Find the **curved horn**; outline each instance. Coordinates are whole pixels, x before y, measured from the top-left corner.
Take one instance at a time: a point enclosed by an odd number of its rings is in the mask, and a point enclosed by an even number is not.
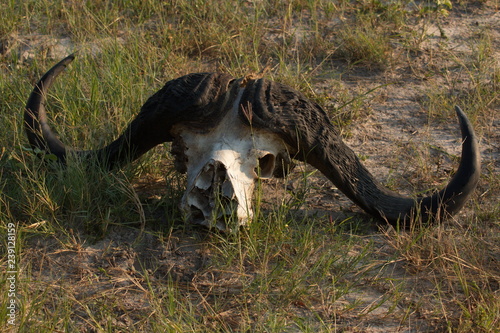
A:
[[[28,99],[25,110],[24,117],[24,123],[27,136],[32,148],[38,148],[45,151],[49,151],[63,161],[65,160],[66,152],[66,147],[54,134],[50,128],[47,121],[47,117],[44,105],[47,93],[49,89],[52,85],[55,79],[66,67],[70,63],[75,59],[73,54],[66,57],[47,72],[43,76],[35,86]]]
[[[345,144],[323,109],[318,105],[310,101],[300,93],[284,85],[264,80],[259,80],[248,86],[242,99],[253,104],[252,126],[265,128],[280,135],[298,159],[306,162],[319,170],[353,201],[371,215],[385,220],[394,225],[410,221],[410,219],[422,216],[424,223],[430,219],[440,220],[454,214],[461,209],[477,185],[480,173],[480,155],[473,129],[469,121],[460,108],[456,108],[460,123],[463,141],[461,162],[457,172],[448,185],[442,190],[428,197],[411,198],[402,196],[389,190],[379,183],[363,165],[354,152]]]
[[[228,89],[229,83],[234,80],[231,76],[224,74],[192,74],[167,82],[163,88],[149,98],[142,107],[140,112],[118,138],[106,147],[97,150],[83,151],[68,148],[58,139],[49,126],[44,105],[47,93],[56,78],[74,58],[72,54],[58,63],[45,74],[35,86],[27,102],[24,117],[25,129],[31,146],[51,153],[57,156],[60,161],[65,162],[68,150],[85,157],[96,157],[99,163],[109,169],[133,161],[158,144],[172,140],[171,129],[178,122],[188,122],[193,126],[208,128],[219,119],[218,114],[223,111],[222,98]]]

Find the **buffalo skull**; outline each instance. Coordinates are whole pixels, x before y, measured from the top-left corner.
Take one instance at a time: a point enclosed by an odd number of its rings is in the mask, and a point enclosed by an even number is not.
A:
[[[346,145],[322,108],[288,86],[261,78],[247,78],[238,79],[223,73],[194,73],[170,81],[146,101],[139,113],[115,141],[98,150],[84,151],[71,149],[72,153],[85,157],[95,157],[103,167],[111,169],[132,161],[160,143],[171,142],[177,170],[187,174],[187,188],[180,203],[188,219],[198,224],[225,229],[228,217],[234,216],[240,226],[252,219],[252,193],[257,179],[285,175],[293,158],[301,160],[318,169],[348,197],[372,216],[394,225],[408,224],[418,218],[424,222],[440,220],[454,214],[461,209],[477,185],[480,173],[480,156],[476,138],[471,124],[461,109],[456,107],[462,134],[462,154],[459,167],[447,186],[431,195],[413,198],[402,196],[386,188],[373,177],[350,148]],[[48,124],[44,103],[47,92],[54,80],[75,57],[71,54],[47,72],[36,85],[28,100],[24,115],[25,128],[31,146],[52,153],[64,164],[69,150],[55,135]]]

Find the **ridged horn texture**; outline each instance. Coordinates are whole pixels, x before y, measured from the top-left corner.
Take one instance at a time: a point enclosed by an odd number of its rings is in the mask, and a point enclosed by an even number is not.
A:
[[[424,222],[446,218],[460,210],[473,192],[479,180],[480,170],[480,155],[474,131],[468,119],[461,109],[456,107],[462,134],[462,155],[458,170],[446,187],[430,196],[414,198],[405,197],[389,190],[379,183],[361,163],[354,152],[345,144],[323,109],[318,105],[310,101],[302,94],[284,85],[263,79],[251,80],[237,80],[229,75],[218,73],[198,73],[184,76],[166,83],[164,87],[148,99],[139,113],[120,136],[109,145],[101,149],[90,151],[70,150],[81,156],[93,156],[104,166],[110,169],[134,160],[158,144],[174,140],[176,124],[181,124],[202,132],[210,132],[239,98],[239,118],[243,123],[278,135],[287,146],[292,157],[306,162],[319,170],[353,201],[371,215],[393,224],[406,223],[421,217]],[[58,139],[49,126],[44,106],[45,97],[54,80],[75,57],[71,54],[49,70],[36,85],[27,102],[24,118],[27,135],[31,146],[54,154],[64,163],[69,149]]]
[[[253,107],[253,126],[267,129],[280,135],[290,147],[296,147],[294,158],[305,161],[319,170],[353,201],[371,215],[385,220],[394,225],[405,222],[420,216],[425,223],[430,219],[440,220],[456,213],[461,209],[474,190],[479,180],[480,172],[480,155],[475,135],[471,124],[462,110],[456,107],[462,134],[462,154],[460,164],[457,172],[445,188],[431,196],[415,198],[405,197],[389,190],[379,183],[363,165],[354,152],[346,145],[322,108],[309,100],[300,93],[278,83],[260,80],[253,84],[244,97]]]

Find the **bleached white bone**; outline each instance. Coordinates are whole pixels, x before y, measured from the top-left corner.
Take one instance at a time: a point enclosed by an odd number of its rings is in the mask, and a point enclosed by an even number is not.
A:
[[[230,109],[217,126],[207,133],[201,133],[181,124],[173,130],[182,138],[186,148],[184,153],[187,158],[187,187],[181,201],[181,206],[188,219],[196,223],[210,227],[214,226],[223,230],[227,228],[225,220],[231,220],[230,214],[235,212],[236,224],[231,229],[246,224],[253,217],[252,196],[259,171],[259,158],[270,155],[273,164],[268,169],[274,169],[274,161],[279,153],[286,153],[286,146],[277,135],[247,126],[238,118],[238,112],[241,96],[244,90],[240,90]],[[217,171],[222,174],[216,175]]]

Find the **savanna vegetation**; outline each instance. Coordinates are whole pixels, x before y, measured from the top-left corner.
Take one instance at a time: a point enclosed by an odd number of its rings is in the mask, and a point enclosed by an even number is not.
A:
[[[496,0],[391,0],[188,1],[127,0],[113,1],[35,0],[5,1],[0,4],[0,175],[0,331],[15,332],[498,332],[500,325],[500,161],[500,3]],[[233,234],[201,229],[185,223],[177,205],[184,189],[184,177],[175,172],[168,144],[158,147],[130,166],[109,173],[73,159],[62,169],[49,155],[41,159],[29,146],[23,132],[22,114],[27,97],[38,78],[61,58],[75,51],[76,59],[57,80],[46,103],[52,125],[65,143],[85,149],[100,147],[115,138],[138,111],[143,102],[167,81],[190,72],[223,71],[238,77],[264,71],[267,78],[288,84],[322,105],[348,142],[372,172],[389,187],[407,194],[418,194],[446,183],[456,168],[460,153],[460,135],[452,106],[460,105],[472,120],[479,138],[483,157],[482,174],[478,189],[461,213],[440,225],[417,225],[409,230],[398,230],[375,221],[353,205],[318,172],[301,164],[285,179],[260,182],[255,197],[256,213],[251,225]]]

